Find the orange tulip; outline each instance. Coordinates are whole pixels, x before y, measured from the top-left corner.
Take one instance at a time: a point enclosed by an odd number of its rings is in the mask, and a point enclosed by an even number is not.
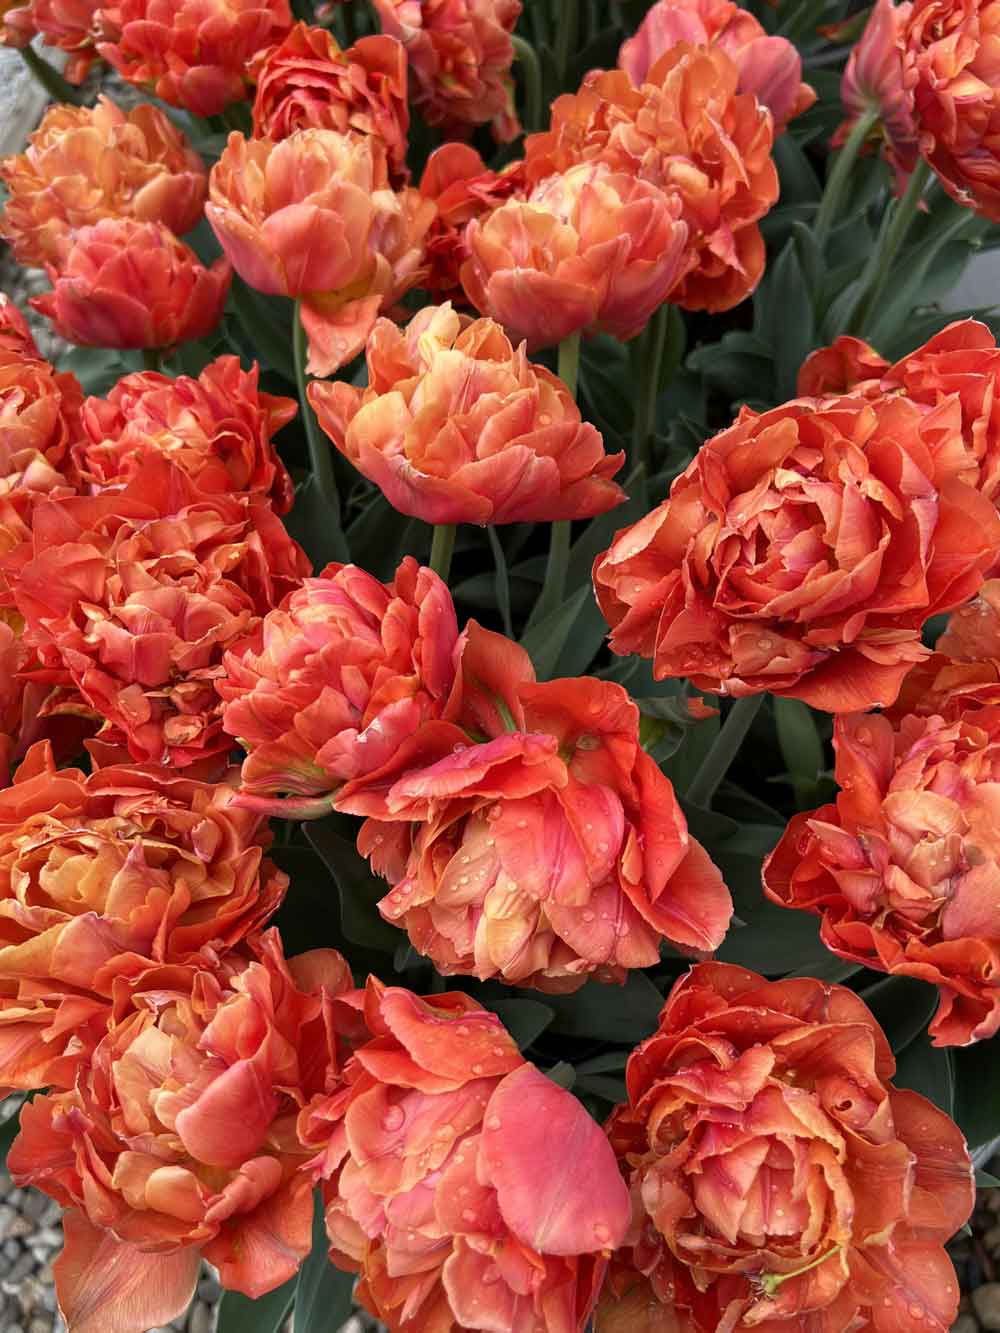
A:
[[[337,1010],[353,1020],[353,1010],[339,1000],[353,988],[348,964],[334,950],[315,950],[285,962],[277,931],[268,931],[243,954],[203,955],[190,965],[147,968],[115,985],[112,1020],[72,1091],[50,1093],[26,1105],[7,1163],[20,1184],[35,1184],[66,1207],[64,1250],[54,1266],[59,1304],[71,1328],[137,1333],[173,1320],[189,1306],[203,1258],[217,1268],[222,1285],[257,1299],[292,1277],[311,1248],[313,1206],[304,1150],[295,1139],[295,1115],[314,1096],[335,1089],[340,1058]]]
[[[341,132],[353,131],[376,136],[383,143],[393,175],[405,178],[408,124],[406,55],[401,45],[390,36],[363,37],[352,47],[343,51],[326,29],[298,23],[281,43],[261,54],[254,66],[257,87],[253,110],[254,137],[278,142],[303,129],[326,129]]]
[[[802,80],[802,63],[797,48],[785,38],[769,35],[753,15],[730,0],[658,0],[649,9],[636,33],[622,44],[617,64],[638,87],[645,82],[650,69],[667,50],[681,42],[696,46],[718,45],[735,63],[739,72],[738,92],[754,94],[760,104],[771,110],[777,133],[783,132],[789,121],[806,111],[817,100],[814,90]]]
[[[958,1311],[959,1282],[943,1245],[968,1218],[976,1199],[972,1165],[962,1133],[946,1114],[918,1093],[891,1085],[895,1064],[887,1039],[863,1001],[850,990],[809,979],[771,981],[738,967],[706,962],[677,981],[662,1011],[657,1032],[634,1051],[626,1068],[628,1103],[617,1108],[606,1128],[632,1195],[631,1229],[613,1264],[595,1323],[597,1333],[707,1333],[753,1329],[813,1333],[945,1333]]]
[[[100,0],[30,0],[30,21],[33,29],[42,35],[46,44],[60,48],[69,54],[64,74],[71,83],[77,84],[83,81],[97,57],[96,43],[105,32],[107,24],[106,15]]]
[[[360,351],[380,311],[391,306],[421,278],[422,240],[434,216],[434,206],[412,189],[396,194],[389,186],[385,149],[375,137],[324,130],[300,130],[278,144],[231,134],[225,151],[212,170],[207,217],[237,272],[257,290],[300,299],[302,320],[309,337],[309,373],[331,374]]]
[[[223,356],[208,364],[197,378],[142,372],[120,378],[105,399],[87,398],[82,414],[82,431],[71,452],[78,476],[98,491],[136,478],[150,457],[162,454],[180,467],[206,493],[244,492],[268,498],[277,513],[287,513],[293,503],[293,484],[270,439],[297,414],[295,401],[258,391],[259,366],[245,372],[236,356]]]
[[[0,293],[0,352],[15,352],[29,357],[40,358],[39,353],[24,315],[6,294]]]
[[[331,1258],[339,1267],[361,1273],[355,1298],[396,1333],[529,1333],[580,1333],[587,1324],[612,1251],[623,1238],[628,1222],[628,1196],[605,1137],[580,1103],[524,1059],[498,1017],[461,992],[422,997],[368,978],[363,1013],[373,1039],[358,1046],[344,1071],[344,1088],[309,1105],[299,1116],[299,1136],[319,1150],[312,1167],[323,1183]]]
[[[22,48],[30,42],[37,32],[33,16],[33,0],[0,0],[0,45],[18,49]]]
[[[245,100],[249,93],[251,59],[285,37],[294,22],[287,0],[114,0],[101,12],[113,35],[98,45],[99,53],[130,83],[149,87],[163,100],[203,117],[221,113],[230,103]]]
[[[106,218],[75,233],[58,266],[47,266],[53,290],[31,300],[32,306],[51,320],[58,335],[80,345],[122,348],[163,348],[206,336],[219,325],[232,274],[228,261],[221,258],[205,269],[195,254],[160,223]]]
[[[523,347],[515,351],[501,328],[489,319],[469,320],[446,306],[424,308],[403,331],[386,319],[378,321],[367,343],[368,385],[364,391],[342,382],[313,382],[308,394],[321,426],[338,448],[400,511],[432,523],[479,523],[542,522],[591,517],[621,503],[626,496],[610,478],[624,460],[624,454],[606,456],[598,430],[582,420],[574,399],[554,374],[528,361]]]
[[[689,263],[687,226],[681,219],[680,196],[598,162],[585,163],[542,181],[525,200],[511,199],[481,220],[472,219],[465,232],[469,255],[460,272],[466,295],[477,309],[499,322],[514,342],[526,341],[529,352],[554,344],[577,332],[606,331],[623,340],[639,334],[653,312],[677,289]]]
[[[34,354],[5,349],[0,345],[0,492],[23,488],[39,492],[72,487],[70,476],[70,449],[80,438],[83,395],[79,384],[72,372],[57,372],[51,365]],[[14,325],[13,339],[31,336],[18,315],[20,326]]]
[[[909,667],[926,656],[919,630],[931,616],[953,608],[973,594],[996,559],[1000,522],[994,506],[956,464],[955,435],[939,428],[937,416],[896,394],[875,398],[798,399],[760,415],[744,407],[734,425],[706,443],[658,508],[621,533],[593,568],[596,596],[610,624],[612,651],[652,657],[656,677],[688,676],[698,688],[739,697],[767,690],[836,713],[892,704]]]
[[[666,52],[647,73],[643,85],[635,87],[624,70],[587,75],[578,93],[559,97],[552,108],[551,130],[527,139],[525,170],[532,184],[584,161],[598,161],[680,197],[681,217],[688,227],[688,272],[670,299],[687,309],[726,310],[743,300],[755,287],[763,271],[765,251],[757,223],[777,199],[779,181],[771,155],[774,120],[752,93],[738,93],[739,69],[720,46],[693,47],[681,42]]]
[[[11,244],[17,261],[26,265],[58,264],[74,231],[108,217],[160,222],[179,235],[191,229],[201,217],[207,184],[204,165],[180,131],[156,108],[145,103],[126,113],[102,95],[94,108],[60,105],[50,106],[24,153],[0,161],[0,176],[9,194],[0,221],[0,233]]]
[[[406,50],[413,82],[413,100],[428,124],[441,127],[455,137],[466,137],[474,127],[490,122],[494,137],[501,143],[514,139],[521,131],[515,109],[510,71],[513,60],[512,32],[522,10],[521,0],[372,0],[384,32],[399,40]]]

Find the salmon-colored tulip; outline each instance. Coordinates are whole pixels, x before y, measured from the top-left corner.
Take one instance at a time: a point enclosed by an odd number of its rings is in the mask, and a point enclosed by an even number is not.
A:
[[[877,0],[860,39],[851,52],[841,82],[841,98],[848,115],[833,137],[834,146],[842,145],[861,116],[875,110],[879,115],[868,137],[878,144],[895,171],[898,188],[904,186],[919,157],[919,134],[913,106],[912,90],[908,85],[904,70],[903,46],[906,22],[912,5],[907,2],[898,5],[892,0]]]
[[[309,337],[309,373],[331,374],[360,351],[378,315],[420,280],[423,237],[434,217],[434,206],[412,189],[398,194],[390,188],[385,152],[377,138],[325,130],[300,130],[278,144],[231,134],[226,150],[211,172],[207,217],[237,272],[257,290],[300,299],[302,319]]]
[[[210,362],[197,378],[141,372],[122,377],[104,399],[89,397],[83,407],[81,436],[71,451],[78,476],[96,490],[123,484],[140,474],[150,456],[163,455],[176,464],[206,493],[245,492],[268,498],[277,514],[290,510],[294,494],[291,480],[270,439],[297,414],[296,402],[259,391],[259,366],[244,372],[237,357],[227,355]]]
[[[257,1299],[292,1277],[310,1249],[313,1208],[303,1149],[295,1137],[296,1114],[310,1099],[335,1087],[341,1047],[336,1016],[353,984],[346,961],[333,950],[316,950],[285,962],[277,931],[269,931],[246,956],[229,953],[223,962],[207,956],[187,966],[161,966],[117,981],[111,1021],[73,1089],[36,1098],[22,1110],[20,1133],[7,1159],[16,1180],[42,1188],[66,1208],[64,1250],[54,1266],[57,1296],[69,1326],[87,1333],[114,1326],[116,1333],[139,1333],[175,1318],[188,1307],[203,1258],[217,1268],[222,1285]]]
[[[720,46],[698,47],[681,42],[667,51],[649,70],[641,86],[635,86],[623,70],[588,74],[578,92],[560,97],[553,105],[550,130],[527,139],[525,171],[532,183],[586,161],[598,161],[680,197],[682,219],[688,227],[686,275],[670,299],[687,309],[726,310],[743,300],[755,287],[763,271],[765,250],[757,223],[778,198],[778,178],[771,154],[774,130],[772,116],[751,92],[738,92],[739,69]]]
[[[863,1001],[850,990],[805,978],[771,981],[738,967],[709,963],[692,968],[671,991],[654,1035],[637,1047],[627,1065],[628,1102],[617,1109],[607,1127],[632,1196],[632,1225],[616,1258],[595,1323],[596,1333],[716,1333],[720,1330],[907,1333],[948,1330],[958,1308],[958,1280],[943,1245],[967,1219],[976,1200],[972,1166],[962,1133],[944,1112],[915,1092],[892,1086],[895,1062],[885,1035]]]
[[[184,136],[159,109],[145,103],[126,113],[103,95],[93,108],[55,104],[46,113],[24,153],[0,161],[0,177],[9,192],[0,221],[0,233],[11,244],[16,259],[24,265],[58,264],[75,230],[108,217],[160,222],[178,235],[190,230],[201,216],[207,185],[205,167]]]
[[[835,776],[842,789],[835,803],[795,817],[765,867],[765,890],[777,903],[819,914],[823,942],[835,952],[886,972],[917,977],[939,986],[940,1005],[929,1029],[937,1045],[962,1045],[994,1035],[1000,1028],[1000,836],[992,796],[1000,771],[1000,712],[994,687],[994,703],[960,710],[953,718],[906,716],[895,726],[885,717],[854,715],[837,720],[834,737],[837,758]]]
[[[511,34],[522,10],[521,0],[372,0],[383,31],[403,43],[408,59],[413,86],[412,99],[426,122],[458,137],[467,137],[474,127],[489,123],[497,141],[506,142],[517,137],[521,128],[514,108],[513,87],[510,72],[514,56]]]
[[[36,354],[32,341],[30,351],[7,350],[0,344],[0,492],[22,487],[34,491],[51,491],[61,488],[73,489],[70,465],[70,451],[82,434],[81,413],[83,397],[80,385],[71,372],[59,372]],[[18,314],[20,325],[14,324],[8,341],[15,342],[30,335]]]
[[[99,53],[130,83],[151,88],[160,99],[203,117],[221,113],[230,103],[247,100],[250,89],[250,63],[255,56],[283,39],[294,22],[287,0],[112,0],[101,13],[111,32],[108,40],[98,44]]]
[[[426,272],[421,285],[441,299],[462,299],[460,266],[469,257],[465,237],[466,224],[473,218],[482,218],[523,187],[522,163],[514,162],[497,172],[488,169],[479,153],[467,144],[449,142],[431,152],[419,184],[420,193],[435,203],[437,212],[426,239]]]
[[[313,1167],[323,1181],[332,1261],[361,1275],[355,1297],[395,1333],[525,1333],[581,1333],[588,1322],[612,1251],[625,1235],[629,1199],[608,1143],[580,1103],[524,1060],[499,1018],[462,993],[435,994],[424,999],[400,988],[386,988],[372,976],[367,985],[363,1012],[372,1040],[358,1047],[344,1070],[345,1088],[308,1106],[298,1119],[301,1138],[319,1149]]]
[[[624,981],[628,969],[655,964],[663,937],[689,952],[709,952],[721,944],[733,907],[720,873],[689,831],[670,784],[639,744],[639,712],[621,686],[587,677],[537,683],[528,656],[518,645],[471,623],[460,646],[460,671],[445,721],[423,728],[374,782],[338,798],[340,809],[371,816],[359,835],[359,848],[394,886],[379,905],[384,917],[405,927],[412,942],[444,975],[463,973],[554,991],[576,990],[592,974],[605,981]]]
[[[262,854],[271,839],[259,816],[235,806],[232,780],[213,786],[150,767],[107,767],[86,776],[76,769],[56,769],[49,744],[36,745],[0,798],[0,1082],[5,1088],[72,1087],[109,1020],[115,977],[158,964],[189,962],[202,948],[229,949],[266,921],[280,903],[288,881]]]
[[[76,232],[58,267],[50,265],[48,271],[53,290],[31,300],[32,306],[52,321],[55,331],[63,338],[82,345],[121,348],[163,348],[206,336],[218,326],[229,288],[231,270],[228,261],[221,258],[205,269],[195,254],[160,223],[108,217]]]
[[[23,313],[6,294],[0,292],[0,353],[15,352],[28,357],[39,358],[40,354]]]
[[[542,181],[525,200],[511,199],[481,220],[472,219],[465,232],[469,255],[460,272],[467,297],[476,308],[501,324],[514,342],[525,341],[530,352],[559,342],[576,332],[606,331],[623,340],[639,334],[653,312],[674,292],[689,265],[688,228],[681,218],[680,196],[598,162],[585,163]]]
[[[64,50],[69,55],[64,72],[70,83],[78,84],[83,81],[97,57],[96,43],[108,30],[107,16],[100,0],[30,0],[30,29],[41,34],[46,44]],[[22,30],[28,23],[22,19]]]
[[[612,651],[650,656],[656,677],[688,676],[702,689],[739,697],[767,690],[836,713],[892,704],[909,667],[927,655],[919,634],[928,618],[958,605],[975,592],[996,558],[1000,522],[993,504],[963,472],[959,432],[940,428],[936,415],[898,395],[795,400],[761,415],[745,408],[734,425],[706,443],[657,509],[621,533],[594,566],[595,594],[612,628]]]
[[[343,51],[327,29],[298,23],[281,43],[261,54],[255,66],[256,88],[253,110],[254,137],[280,141],[301,129],[324,129],[375,135],[384,146],[391,169],[396,176],[405,177],[409,115],[407,99],[407,63],[404,49],[394,38],[386,36],[365,37]]]
[[[718,45],[735,63],[739,73],[738,92],[755,94],[758,102],[770,110],[779,134],[790,120],[806,111],[817,100],[814,90],[802,80],[802,62],[797,48],[785,38],[769,35],[754,16],[731,0],[658,0],[649,9],[635,34],[624,42],[619,52],[618,65],[638,87],[645,82],[650,70],[667,50],[681,42],[696,46]]]
[[[162,457],[153,455],[125,489],[96,496],[46,500],[35,505],[30,539],[19,544],[7,561],[16,607],[26,621],[26,641],[38,652],[54,683],[72,684],[109,725],[136,761],[184,766],[225,751],[231,744],[221,728],[221,701],[215,690],[225,651],[255,633],[260,618],[308,573],[308,561],[267,503],[244,496],[204,495],[181,470]]]
[[[0,0],[0,45],[18,49],[22,48],[31,42],[37,31],[33,17],[33,0]]]
[[[224,726],[249,752],[243,767],[244,791],[255,796],[285,793],[316,798],[380,772],[424,722],[441,716],[455,680],[454,653],[459,632],[449,591],[439,577],[407,556],[387,586],[356,566],[331,565],[317,578],[308,579],[267,616],[251,637],[227,655],[225,675],[216,684],[225,703]]]
[[[446,306],[424,308],[403,331],[386,319],[378,321],[367,343],[368,385],[363,391],[343,382],[313,382],[308,395],[320,423],[335,445],[401,512],[435,523],[478,523],[542,522],[591,517],[621,503],[626,496],[610,478],[623,462],[624,454],[606,456],[599,431],[582,420],[574,399],[557,377],[528,361],[523,346],[516,351],[500,327],[490,319],[468,320]]]

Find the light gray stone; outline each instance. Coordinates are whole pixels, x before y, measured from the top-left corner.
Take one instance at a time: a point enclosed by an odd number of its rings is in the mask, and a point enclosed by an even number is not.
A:
[[[211,1333],[213,1322],[213,1311],[212,1307],[198,1302],[192,1310],[188,1326],[189,1333]]]
[[[1000,1330],[1000,1283],[994,1282],[982,1285],[972,1293],[972,1303],[977,1317],[983,1329],[992,1331]]]

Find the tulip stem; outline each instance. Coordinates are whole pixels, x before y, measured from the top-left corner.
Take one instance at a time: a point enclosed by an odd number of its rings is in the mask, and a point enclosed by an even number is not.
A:
[[[145,371],[158,373],[162,371],[162,354],[159,348],[148,347],[142,349],[142,357],[143,367]]]
[[[817,246],[821,248],[825,245],[834,224],[840,215],[843,200],[854,165],[866,138],[879,118],[879,110],[872,108],[861,115],[850,132],[844,146],[838,153],[826,182],[824,191],[815,220],[813,230]]]
[[[747,734],[766,696],[762,693],[742,698],[734,702],[711,749],[700,766],[687,792],[687,799],[691,804],[707,809]]]
[[[456,524],[438,524],[433,527],[432,544],[430,558],[430,567],[444,582],[448,581],[456,537]]]
[[[872,311],[878,310],[881,299],[892,273],[893,264],[918,210],[925,189],[931,176],[931,168],[922,157],[913,170],[903,197],[894,203],[891,222],[868,269],[868,286],[859,293],[848,322],[847,331],[862,336]]]
[[[30,44],[18,49],[23,61],[35,79],[52,98],[56,102],[80,105],[80,95],[55,68],[35,51]]]
[[[524,128],[529,133],[542,129],[542,87],[541,72],[538,58],[533,46],[523,38],[516,34],[512,38],[515,56],[522,67],[524,91]]]
[[[551,523],[549,555],[542,589],[531,619],[532,623],[536,623],[557,609],[563,603],[570,557],[571,535],[571,520],[564,520]],[[577,391],[581,336],[578,330],[559,344],[557,374],[575,400]]]
[[[308,378],[306,372],[306,335],[301,316],[300,303],[296,302],[293,321],[293,345],[295,372],[302,416],[306,434],[314,483],[323,502],[331,511],[331,521],[340,531],[340,501],[333,465],[332,448],[321,435],[317,420],[308,399],[307,392]]]
[[[639,339],[639,391],[633,427],[632,448],[629,469],[642,463],[647,474],[651,473],[652,455],[652,440],[654,435],[656,408],[663,378],[662,366],[665,353],[669,345],[671,361],[678,362],[683,349],[684,328],[679,309],[669,304],[663,304],[654,312]]]

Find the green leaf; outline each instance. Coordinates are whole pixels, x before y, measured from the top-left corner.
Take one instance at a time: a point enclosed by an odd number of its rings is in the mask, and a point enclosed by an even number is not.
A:
[[[798,968],[787,975],[794,977],[804,977],[835,984],[840,983],[862,970],[861,965],[841,958],[833,954],[829,953],[825,962],[817,962],[805,968]]]
[[[937,1004],[938,996],[935,988],[915,978],[898,975],[887,977],[861,991],[861,997],[872,1011],[885,1033],[894,1052],[898,1056],[926,1027]]]
[[[314,572],[318,573],[330,562],[346,562],[349,557],[344,535],[338,523],[332,520],[330,509],[314,484],[314,477],[310,475],[296,490],[293,508],[284,520],[288,532],[303,547],[312,563]]]
[[[655,1031],[659,1013],[663,1005],[663,996],[645,973],[637,970],[630,972],[624,986],[607,985],[591,980],[580,990],[565,996],[547,995],[546,1002],[555,1012],[552,1030],[565,1035],[619,1043],[633,1046]]]
[[[351,560],[381,580],[390,581],[405,551],[414,549],[417,541],[430,530],[421,521],[400,515],[389,503],[381,492],[376,492],[349,526],[346,533]]]
[[[377,903],[387,891],[384,881],[374,875],[351,841],[339,831],[347,823],[342,816],[333,815],[305,824],[306,837],[318,853],[334,878],[340,898],[342,932],[347,939],[368,948],[393,953],[401,940],[400,931],[383,920],[378,912]]]
[[[777,260],[770,268],[753,297],[755,313],[754,332],[773,349],[777,395],[780,400],[795,397],[797,373],[805,357],[816,345],[815,319],[808,286],[802,269],[796,244],[793,238],[787,242]]]
[[[254,1301],[239,1292],[229,1291],[224,1292],[219,1308],[216,1333],[279,1333],[291,1309],[296,1289],[296,1279],[292,1278],[281,1286]]]
[[[16,1108],[0,1124],[0,1164],[4,1163],[11,1146],[19,1131],[20,1125],[20,1111],[25,1099],[22,1094],[13,1094],[9,1097],[4,1099],[0,1104],[5,1112],[12,1103],[17,1102]]]
[[[897,1069],[892,1081],[896,1086],[911,1089],[926,1097],[952,1118],[955,1113],[955,1085],[952,1061],[948,1050],[931,1046],[927,1033],[922,1033],[906,1047],[897,1059]]]
[[[826,767],[824,753],[815,716],[808,706],[798,700],[776,697],[773,703],[779,746],[803,809],[809,806],[811,796],[815,796],[817,784]]]
[[[491,1007],[522,1050],[527,1049],[551,1024],[555,1016],[554,1008],[535,1000],[513,998],[497,1001]]]
[[[977,1169],[975,1173],[975,1182],[977,1189],[995,1188],[1000,1187],[1000,1179],[988,1172],[982,1169]]]
[[[115,349],[88,347],[73,347],[58,358],[57,366],[60,371],[71,372],[77,377],[85,393],[93,395],[104,395],[123,376],[141,369],[141,363],[134,355]]]
[[[580,1076],[578,1069],[575,1087],[578,1093],[596,1096],[613,1105],[627,1101],[627,1089],[624,1079],[609,1077],[605,1075],[598,1075]]]
[[[495,583],[496,605],[500,613],[504,628],[504,632],[508,638],[513,638],[513,631],[511,621],[511,610],[509,578],[505,554],[494,525],[490,524],[487,527],[487,534],[495,562]]]
[[[818,920],[810,914],[778,907],[765,899],[759,890],[759,900],[747,906],[745,896],[737,891],[735,869],[736,858],[714,857],[736,901],[736,913],[746,924],[730,930],[715,956],[719,961],[730,962],[767,975],[784,975],[794,968],[804,975],[812,975],[827,962],[828,953],[819,937]],[[759,862],[756,862],[756,877],[759,884]],[[745,873],[753,874],[751,861]]]
[[[592,599],[592,591],[588,585],[583,585],[568,597],[564,603],[532,626],[522,638],[521,643],[531,658],[540,679],[549,679],[553,674],[559,657],[587,601]]]
[[[1000,1038],[995,1037],[953,1051],[955,1079],[955,1117],[967,1139],[973,1152],[1000,1136]]]
[[[294,384],[296,380],[293,353],[292,325],[294,305],[288,298],[263,294],[253,289],[238,276],[234,275],[230,292],[230,299],[246,345],[251,356],[260,360]]]
[[[787,135],[780,135],[774,142],[773,155],[780,177],[780,207],[787,204],[818,203],[822,192],[819,180],[808,157],[795,139]]]
[[[564,1061],[561,1061],[544,1072],[549,1079],[560,1087],[566,1090],[572,1089],[576,1080],[576,1071],[572,1065]]]
[[[312,1250],[300,1269],[295,1291],[293,1333],[328,1333],[339,1328],[350,1316],[353,1306],[352,1295],[356,1279],[354,1274],[343,1272],[330,1262],[328,1254],[329,1243],[326,1232],[322,1197],[317,1190],[315,1195]]]

